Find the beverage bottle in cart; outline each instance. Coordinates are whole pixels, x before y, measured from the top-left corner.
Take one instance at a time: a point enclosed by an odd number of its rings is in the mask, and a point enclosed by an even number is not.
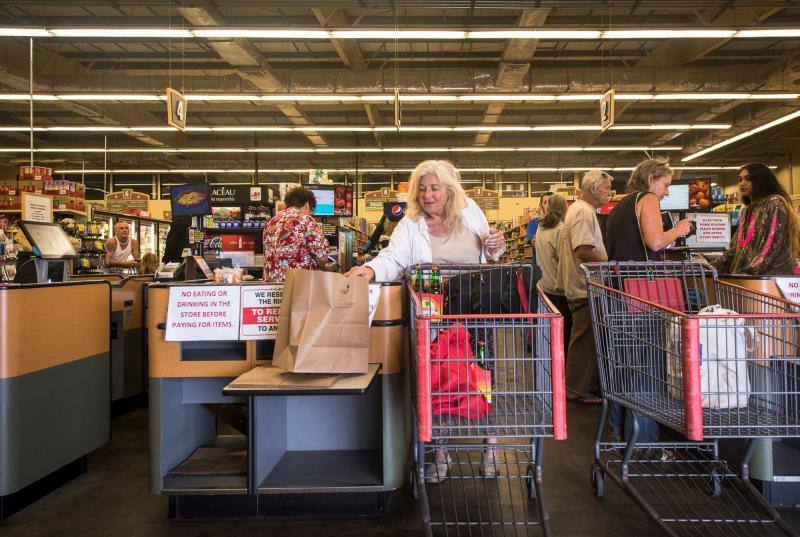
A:
[[[441,292],[441,279],[440,268],[437,266],[432,266],[430,270],[429,285],[429,292],[437,294]]]
[[[414,288],[417,292],[428,292],[429,288],[429,281],[426,276],[425,271],[419,263],[415,266],[414,280],[412,284]]]
[[[475,355],[476,361],[480,367],[485,368],[486,351],[486,347],[485,343],[482,339],[478,339],[476,346],[476,351]]]

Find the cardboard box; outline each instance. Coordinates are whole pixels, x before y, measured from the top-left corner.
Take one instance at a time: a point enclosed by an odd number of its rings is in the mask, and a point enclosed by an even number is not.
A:
[[[20,192],[29,192],[41,194],[43,193],[43,181],[24,180],[20,180],[18,183]]]

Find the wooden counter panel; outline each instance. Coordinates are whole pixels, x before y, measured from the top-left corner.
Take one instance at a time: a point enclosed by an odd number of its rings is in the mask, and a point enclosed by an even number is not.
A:
[[[165,330],[157,327],[160,323],[166,323],[169,294],[169,287],[152,287],[147,289],[148,295],[147,324],[148,334],[149,362],[149,378],[197,378],[236,377],[254,367],[252,356],[254,347],[248,344],[247,360],[222,360],[218,361],[202,360],[181,360],[181,342],[165,341]]]
[[[0,291],[0,378],[15,377],[89,357],[110,352],[110,285],[104,282],[95,284],[59,285]]]
[[[94,275],[88,274],[82,275],[70,275],[69,280],[83,282],[93,280],[107,281],[113,283],[119,283],[123,281],[124,277],[120,274],[98,274]]]
[[[406,326],[372,326],[369,330],[369,362],[383,364],[379,374],[393,374],[401,372],[404,369],[406,360],[405,336]]]
[[[381,292],[374,318],[377,321],[398,320],[403,318],[405,301],[406,300],[405,285],[385,285],[381,287]]]
[[[112,285],[112,302],[111,311],[124,311],[124,324],[123,329],[127,331],[132,329],[141,328],[143,324],[143,315],[142,292],[143,287],[153,282],[152,276],[142,276],[125,279],[121,285]],[[133,304],[130,306],[125,306],[126,301]]]

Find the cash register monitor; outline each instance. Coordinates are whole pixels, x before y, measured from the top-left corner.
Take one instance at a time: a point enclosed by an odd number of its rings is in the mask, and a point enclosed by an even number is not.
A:
[[[28,241],[31,245],[34,255],[39,258],[52,260],[73,259],[77,257],[76,252],[68,237],[61,227],[55,223],[51,223],[28,221],[20,221],[19,226]]]

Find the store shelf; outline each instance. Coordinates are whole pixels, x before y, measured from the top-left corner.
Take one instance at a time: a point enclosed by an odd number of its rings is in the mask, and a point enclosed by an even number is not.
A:
[[[259,494],[303,492],[301,493],[347,491],[356,487],[362,492],[374,486],[376,491],[382,490],[383,486],[381,453],[377,450],[322,450],[320,451],[287,451],[257,489]]]
[[[67,209],[53,209],[54,214],[65,214],[74,216],[87,217],[87,213],[79,211]],[[21,214],[22,210],[0,210],[0,214]]]
[[[211,442],[196,449],[189,457],[167,473],[164,478],[164,492],[172,494],[200,494],[212,492],[216,494],[247,494],[247,439],[243,436],[219,436]]]
[[[264,228],[207,228],[204,230],[206,233],[225,234],[231,234],[254,233],[262,233]]]

